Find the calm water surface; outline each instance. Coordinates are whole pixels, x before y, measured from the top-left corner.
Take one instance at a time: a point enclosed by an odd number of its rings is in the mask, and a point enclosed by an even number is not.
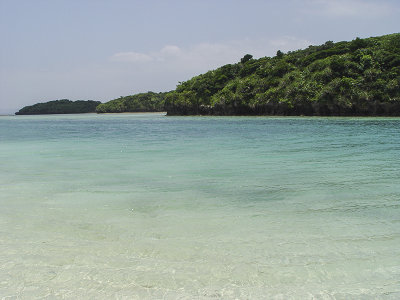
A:
[[[290,299],[400,299],[400,118],[283,118],[261,117],[166,117],[160,114],[77,115],[0,117],[0,298],[21,299],[78,299],[263,299],[267,298]]]

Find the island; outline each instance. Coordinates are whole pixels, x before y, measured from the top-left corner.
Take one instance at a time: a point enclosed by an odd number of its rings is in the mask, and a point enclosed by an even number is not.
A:
[[[277,115],[362,116],[400,116],[400,33],[388,35],[363,39],[357,38],[349,42],[335,42],[330,41],[318,46],[310,46],[306,49],[285,53],[277,51],[276,56],[253,59],[252,55],[247,54],[237,64],[228,64],[179,84],[176,89],[165,96],[165,108],[168,115]]]
[[[26,115],[49,114],[66,114],[89,113],[94,113],[97,106],[102,103],[100,101],[86,100],[81,100],[73,101],[66,99],[62,99],[60,100],[55,100],[43,103],[38,103],[30,106],[26,106],[21,109],[14,114],[19,115]]]

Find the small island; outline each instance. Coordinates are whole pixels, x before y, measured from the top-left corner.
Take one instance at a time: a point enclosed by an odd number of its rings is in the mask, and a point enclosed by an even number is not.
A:
[[[94,113],[97,106],[102,103],[100,101],[86,100],[88,101],[82,100],[73,101],[66,99],[62,99],[60,100],[56,100],[43,103],[38,103],[30,106],[26,106],[21,109],[14,114],[19,115],[26,115],[49,114],[66,114],[89,113]]]

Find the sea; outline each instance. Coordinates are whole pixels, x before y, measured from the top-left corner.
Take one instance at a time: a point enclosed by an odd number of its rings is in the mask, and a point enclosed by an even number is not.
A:
[[[101,114],[22,116],[0,116],[0,299],[400,299],[400,118],[166,116],[162,113],[140,114]]]

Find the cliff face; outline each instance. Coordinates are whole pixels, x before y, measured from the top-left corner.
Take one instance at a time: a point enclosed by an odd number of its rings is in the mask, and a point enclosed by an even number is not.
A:
[[[359,104],[354,104],[350,107],[343,107],[339,105],[322,103],[298,104],[292,107],[285,103],[269,104],[251,106],[222,106],[218,105],[212,106],[202,106],[189,108],[187,107],[170,107],[167,112],[167,115],[171,116],[175,115],[203,115],[226,116],[253,116],[271,115],[284,116],[400,116],[400,101],[388,102],[371,101],[370,103],[358,105]]]
[[[191,115],[195,114],[212,115],[356,115],[364,116],[368,115],[375,116],[384,115],[395,116],[400,115],[400,33],[365,39],[356,39],[350,42],[328,42],[319,46],[311,46],[306,49],[287,53],[277,52],[277,56],[253,59],[251,55],[245,55],[239,63],[228,65],[195,77],[178,85],[177,89],[165,95],[165,105],[168,115]]]
[[[31,106],[26,106],[14,114],[18,115],[22,115],[45,114],[63,114],[86,113],[90,113],[95,112],[96,107],[102,102],[98,101],[94,101],[90,100],[86,101],[82,100],[75,101],[71,101],[66,99],[58,100],[51,101],[44,103],[38,103]]]
[[[400,116],[400,100],[396,99],[391,101],[360,101],[344,106],[333,101],[330,103],[319,102],[309,103],[296,103],[292,105],[286,102],[259,104],[251,106],[239,104],[229,105],[215,105],[183,106],[169,105],[167,109],[167,115],[171,116],[175,115],[204,115],[227,116],[265,115],[288,116]]]

